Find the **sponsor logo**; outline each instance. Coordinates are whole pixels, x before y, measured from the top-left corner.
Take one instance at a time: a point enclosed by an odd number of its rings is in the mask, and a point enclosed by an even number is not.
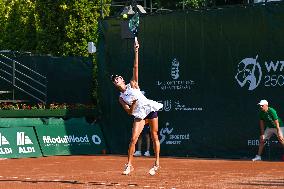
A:
[[[278,61],[265,61],[265,62],[261,64],[257,59],[258,59],[258,55],[254,58],[245,58],[239,62],[236,73],[235,78],[241,88],[246,88],[250,91],[254,90],[258,87],[262,85],[266,87],[282,87],[284,84],[284,73],[282,72],[284,67],[284,61],[276,60]]]
[[[50,137],[52,136],[43,136],[42,138],[44,143],[47,144],[66,144],[79,143],[84,144],[85,142],[85,144],[90,142],[88,137],[87,135],[83,136],[67,135],[63,135],[65,136]]]
[[[247,145],[250,146],[259,146],[259,142],[260,143],[258,139],[251,139],[247,140]],[[265,145],[269,146],[273,144],[277,144],[280,142],[277,140],[265,140]]]
[[[25,135],[25,132],[17,132],[17,146],[19,146],[18,148],[18,152],[21,153],[34,153],[35,151],[34,147],[28,146],[23,146],[25,145],[29,145],[33,144],[33,143],[29,137],[30,136]]]
[[[201,111],[204,109],[201,107],[197,107],[187,106],[179,100],[178,101],[166,100],[164,101],[157,101],[163,104],[163,108],[160,111],[189,111]]]
[[[7,154],[11,154],[13,153],[12,148],[7,147],[3,147],[1,146],[8,145],[10,144],[8,140],[7,140],[5,136],[2,135],[2,133],[0,133],[0,154],[3,155]]]
[[[170,128],[169,125],[170,125],[168,121],[165,128],[161,128],[160,132],[159,133],[161,138],[160,140],[160,144],[173,145],[178,145],[182,144],[183,141],[190,140],[190,136],[189,133],[178,133],[174,132],[174,128]]]
[[[180,67],[179,69],[180,64],[178,60],[175,58],[174,58],[171,63],[171,66],[170,75],[172,79],[173,80],[163,81],[156,81],[156,85],[162,90],[190,90],[195,83],[194,81],[190,80],[178,80],[180,77]]]
[[[12,154],[13,153],[12,148],[1,147],[0,150],[0,154],[3,155],[8,154]]]
[[[29,137],[27,136],[26,136],[24,132],[17,132],[17,144],[18,146],[30,144],[33,144]]]
[[[6,137],[1,134],[3,133],[0,133],[0,146],[5,145],[9,145],[10,144],[6,138],[4,138]]]
[[[92,138],[93,143],[97,145],[101,144],[101,140],[99,136],[97,135],[93,135]]]
[[[34,147],[19,147],[19,153],[35,153],[35,151]]]
[[[172,80],[173,79],[175,80],[179,78],[179,63],[175,57],[172,62],[171,73]]]

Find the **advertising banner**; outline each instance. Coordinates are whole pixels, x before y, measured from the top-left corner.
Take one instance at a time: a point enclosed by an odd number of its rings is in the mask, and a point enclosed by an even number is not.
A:
[[[33,127],[18,127],[16,128],[0,128],[0,158],[14,158],[33,157],[41,157],[42,155],[36,136]]]
[[[37,127],[36,130],[40,145],[44,156],[61,155],[70,155],[93,154],[100,154],[105,153],[106,148],[104,139],[101,131],[98,125],[88,125],[88,127],[84,126],[70,125],[57,125],[55,126],[50,125],[43,127]]]
[[[284,2],[261,5],[226,7],[227,8],[172,12],[167,14],[154,14],[142,16],[138,37],[140,45],[139,52],[139,87],[144,91],[147,98],[158,101],[164,104],[163,109],[159,111],[159,134],[161,145],[161,155],[178,156],[247,158],[254,157],[257,152],[259,141],[259,108],[256,104],[262,99],[268,100],[270,106],[276,109],[280,117],[284,118],[283,88],[284,84],[284,21]],[[120,19],[105,19],[100,26],[101,32],[99,43],[99,77],[103,117],[102,124],[110,150],[114,153],[127,153],[128,144],[131,136],[131,129],[133,118],[125,113],[118,101],[119,92],[113,85],[109,78],[111,74],[121,74],[127,84],[132,77],[133,55],[133,40],[120,37]],[[270,144],[264,154],[268,158],[270,154],[276,152],[281,153],[272,157],[279,158],[282,152],[280,144],[271,139]]]

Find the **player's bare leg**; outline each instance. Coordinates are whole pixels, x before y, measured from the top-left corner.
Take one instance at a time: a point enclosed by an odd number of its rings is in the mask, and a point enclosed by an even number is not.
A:
[[[153,167],[153,168],[150,169],[149,173],[152,175],[154,175],[158,169],[160,165],[159,161],[160,151],[160,144],[158,136],[158,116],[157,118],[151,119],[149,119],[149,123],[151,127],[151,134],[153,142],[153,146],[155,155],[155,163]]]
[[[141,156],[142,154],[141,149],[142,151],[142,139],[143,137],[140,133],[140,135],[137,142],[137,148],[134,154],[134,156]]]
[[[133,155],[135,151],[135,146],[137,142],[138,138],[144,127],[145,121],[140,119],[135,119],[133,123],[132,134],[132,135],[129,146],[128,153],[128,161],[126,165],[125,170],[124,169],[123,174],[128,175],[132,170],[133,172],[133,168],[132,164],[133,160]]]
[[[150,156],[150,146],[151,138],[149,133],[148,132],[145,136],[146,140],[146,152],[143,154],[146,156]]]

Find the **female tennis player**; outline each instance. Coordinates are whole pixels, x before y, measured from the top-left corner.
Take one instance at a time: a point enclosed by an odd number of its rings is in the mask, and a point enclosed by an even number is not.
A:
[[[131,80],[129,84],[125,84],[123,77],[119,75],[112,75],[111,79],[114,85],[118,88],[120,92],[119,101],[122,106],[126,112],[134,117],[132,132],[132,136],[130,142],[128,152],[128,161],[123,172],[124,175],[127,175],[134,170],[132,163],[133,161],[133,155],[135,151],[135,145],[141,132],[142,132],[146,119],[149,121],[152,139],[153,141],[153,147],[155,155],[155,162],[153,166],[149,171],[149,174],[154,175],[158,171],[159,167],[159,162],[160,144],[157,132],[158,132],[158,118],[157,111],[163,107],[163,104],[157,102],[146,98],[140,90],[138,83],[138,65],[139,45],[138,41],[134,43],[134,52],[133,75]]]

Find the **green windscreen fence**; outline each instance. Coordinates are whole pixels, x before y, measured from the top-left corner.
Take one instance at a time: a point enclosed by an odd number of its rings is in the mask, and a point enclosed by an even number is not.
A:
[[[159,134],[161,145],[161,155],[180,156],[244,158],[254,156],[257,151],[259,141],[258,110],[257,104],[259,100],[266,99],[270,102],[270,106],[277,110],[280,117],[284,118],[284,103],[283,99],[284,75],[284,2],[261,5],[236,7],[194,11],[173,12],[165,14],[142,15],[139,31],[138,39],[140,43],[139,63],[139,83],[140,87],[148,98],[164,103],[164,108],[159,113]],[[126,39],[122,37],[121,19],[109,18],[100,22],[100,35],[98,47],[99,71],[99,78],[103,118],[102,126],[108,146],[112,153],[126,154],[131,133],[133,119],[124,112],[118,101],[119,92],[114,87],[109,78],[111,74],[122,74],[128,83],[132,75],[133,53],[133,39]],[[276,137],[273,137],[267,146],[264,155],[268,158],[279,158],[282,152]]]
[[[93,77],[93,63],[91,57],[64,57],[42,56],[35,55],[29,56],[10,53],[2,53],[7,57],[20,63],[21,65],[15,63],[15,83],[19,88],[14,88],[15,90],[14,99],[19,100],[24,100],[30,102],[37,102],[35,98],[27,94],[29,93],[43,100],[45,99],[44,93],[46,96],[47,103],[80,103],[87,104],[92,103]],[[12,61],[10,61],[6,58],[0,56],[1,63],[0,68],[2,71],[0,75],[1,76],[0,81],[1,91],[13,91],[12,69],[7,69],[7,65],[12,67]],[[12,99],[12,94],[0,95],[1,100]],[[27,92],[25,93],[18,89],[20,88]],[[39,76],[46,76],[46,80]],[[6,78],[10,83],[3,79],[2,77]],[[46,84],[46,88],[42,86]],[[11,75],[6,74],[7,72]]]

